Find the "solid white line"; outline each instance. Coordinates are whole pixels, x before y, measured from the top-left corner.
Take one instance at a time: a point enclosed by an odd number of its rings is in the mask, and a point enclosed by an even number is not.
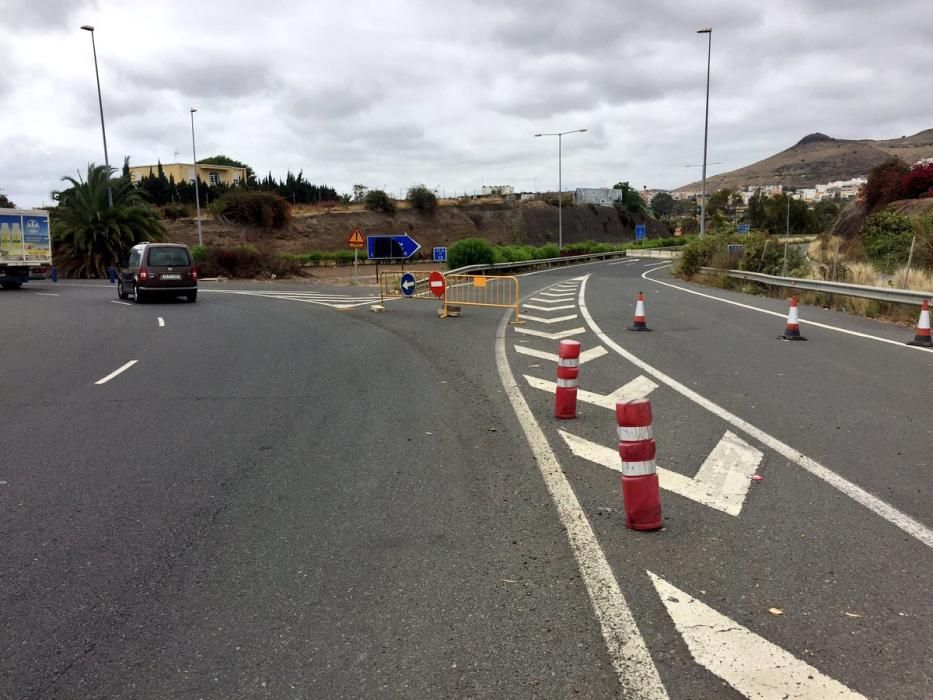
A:
[[[580,334],[585,333],[585,329],[581,327],[558,332],[552,333],[519,327],[515,327],[515,331],[519,333],[540,337],[552,340],[558,340]]]
[[[819,671],[782,648],[768,641],[689,595],[648,570],[657,593],[696,662],[723,680],[747,698],[793,698],[819,700],[826,698],[864,698],[857,693]]]
[[[585,304],[586,280],[580,288],[579,305],[585,321],[596,336],[607,346],[646,372],[684,396],[763,444],[827,483],[917,539],[929,547],[933,547],[933,530],[819,463],[706,398],[645,362],[623,348],[604,333],[594,321]]]
[[[522,313],[522,318],[526,321],[531,321],[546,324],[550,324],[577,319],[578,318],[578,314],[573,314],[551,318],[545,318]]]
[[[519,353],[551,361],[556,364],[559,360],[559,356],[554,353],[550,353],[527,347],[520,345],[513,345],[514,349]],[[581,352],[579,358],[580,366],[591,360],[599,358],[608,354],[607,350],[601,346],[598,346]]]
[[[50,293],[36,292],[36,295],[47,296],[56,297],[60,295],[56,293]]]
[[[507,313],[500,323],[496,337],[495,356],[501,382],[529,444],[543,479],[550,493],[567,536],[606,643],[608,654],[625,697],[653,700],[663,700],[668,697],[657,670],[617,581],[586,516],[545,437],[515,381],[508,363],[505,347],[506,328],[510,317]]]
[[[137,363],[137,360],[131,360],[113,372],[104,377],[96,382],[94,383],[97,385],[101,385],[106,383],[117,376]]]
[[[558,306],[550,307],[531,304],[526,303],[522,305],[524,309],[525,308],[537,310],[542,311],[556,311],[570,309],[575,309],[575,304],[562,305]]]
[[[700,292],[645,276],[659,268],[655,268],[642,274],[642,278],[652,282],[698,296],[729,304],[750,310],[786,319],[787,314],[771,311],[747,304]],[[807,320],[800,318],[799,320],[807,325],[822,328],[854,336],[886,343],[911,350],[928,351],[921,347],[907,345],[906,343],[868,334],[814,321]]]
[[[660,263],[650,263],[643,266],[646,267],[654,267],[667,266],[673,264],[669,262],[662,262]]]
[[[159,327],[163,327],[165,326],[165,322],[163,318],[162,317],[158,317],[158,323]]]
[[[133,305],[128,302],[114,300],[110,300],[112,304],[113,303],[123,305]]]

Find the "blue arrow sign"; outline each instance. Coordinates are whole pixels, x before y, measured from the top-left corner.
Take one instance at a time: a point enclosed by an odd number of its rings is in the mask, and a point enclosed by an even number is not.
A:
[[[433,262],[446,262],[447,258],[447,247],[433,247]]]
[[[646,224],[637,224],[635,228],[635,237],[636,241],[640,241],[645,239],[646,235]]]
[[[404,273],[400,279],[400,287],[402,294],[408,297],[412,296],[415,290],[416,282],[414,275],[410,273]]]
[[[367,236],[367,251],[369,259],[387,260],[396,259],[407,259],[414,255],[422,246],[407,234],[400,234],[396,235]]]

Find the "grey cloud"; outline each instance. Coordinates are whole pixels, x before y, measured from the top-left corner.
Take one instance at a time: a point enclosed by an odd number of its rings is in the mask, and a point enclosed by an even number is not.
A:
[[[81,12],[90,15],[90,10],[98,4],[93,0],[6,0],[4,10],[4,19],[0,21],[0,27],[12,19],[18,29],[28,28],[43,29],[69,27],[73,24],[80,24],[85,22],[80,19]]]
[[[114,68],[123,86],[137,90],[173,92],[192,100],[207,99],[235,99],[253,96],[276,87],[278,82],[270,65],[249,57],[226,53],[211,54],[195,53],[190,57],[172,58],[160,56],[158,63],[142,64],[116,62]]]

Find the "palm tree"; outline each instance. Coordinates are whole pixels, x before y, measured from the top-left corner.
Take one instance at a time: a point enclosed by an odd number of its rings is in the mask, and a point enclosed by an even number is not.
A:
[[[113,178],[114,168],[89,163],[86,179],[65,176],[61,179],[72,184],[68,189],[54,194],[59,202],[53,222],[53,237],[57,262],[63,273],[74,276],[105,275],[107,267],[117,264],[132,245],[139,242],[165,240],[167,233],[158,211],[147,203],[128,178]],[[112,206],[108,206],[108,188],[112,193]]]

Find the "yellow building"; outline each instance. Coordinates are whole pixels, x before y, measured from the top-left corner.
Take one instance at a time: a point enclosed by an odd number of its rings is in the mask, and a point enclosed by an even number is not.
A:
[[[200,180],[211,185],[221,184],[234,185],[246,181],[246,169],[241,167],[206,164],[197,164],[197,172]],[[194,175],[194,167],[190,164],[180,163],[162,164],[166,178],[173,178],[176,183],[188,181],[193,183]],[[150,175],[158,175],[158,165],[129,166],[132,182],[138,182],[143,177]]]

